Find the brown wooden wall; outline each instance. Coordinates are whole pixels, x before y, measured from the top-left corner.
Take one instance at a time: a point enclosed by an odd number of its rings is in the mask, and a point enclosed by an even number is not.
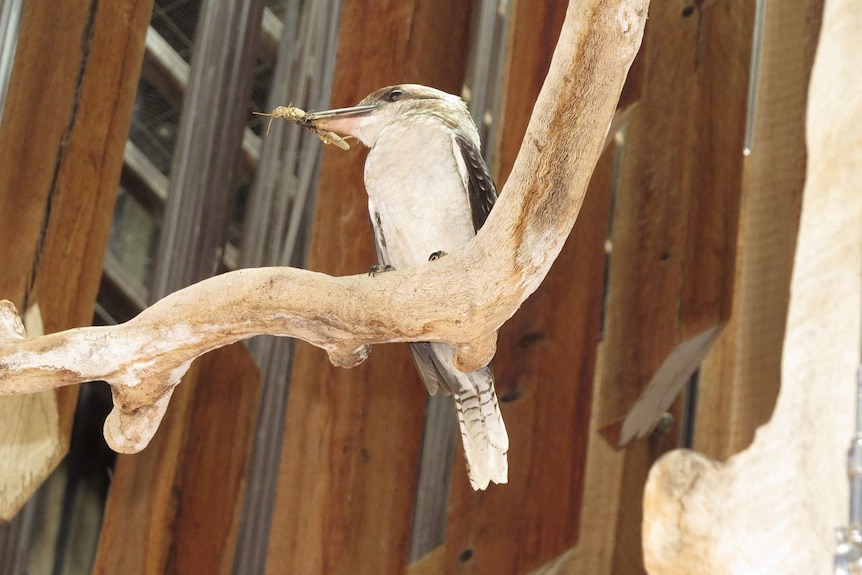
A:
[[[3,252],[3,270],[0,274],[0,298],[11,300],[25,317],[38,308],[40,321],[27,327],[32,336],[90,324],[113,212],[144,47],[144,40],[152,9],[152,0],[124,0],[117,2],[26,3],[22,11],[18,47],[0,131],[0,242]],[[8,520],[67,452],[78,389],[65,388],[33,396],[0,398],[0,444],[32,446],[14,456],[16,464],[0,475],[0,520]]]
[[[501,330],[494,365],[501,408],[511,438],[509,483],[475,493],[468,484],[460,448],[455,456],[443,544],[409,563],[427,396],[404,345],[377,346],[365,363],[349,371],[331,366],[324,351],[299,343],[295,352],[272,523],[266,560],[266,573],[410,573],[414,575],[527,573],[644,574],[641,549],[641,497],[649,468],[660,455],[687,442],[719,458],[741,450],[770,414],[776,396],[790,269],[805,166],[802,122],[821,0],[792,3],[768,0],[754,103],[750,99],[756,4],[749,0],[653,0],[642,49],[631,71],[608,143],[596,168],[579,220],[543,285]],[[242,346],[231,346],[198,361],[176,394],[163,428],[145,453],[121,458],[113,480],[95,573],[242,573],[233,561],[260,384],[259,373]],[[93,78],[75,75],[76,55],[31,38],[23,44],[27,57],[59,59],[50,113],[40,119],[38,132],[47,143],[25,157],[14,143],[33,133],[26,119],[40,114],[14,86],[7,105],[21,115],[0,129],[0,162],[9,174],[0,189],[0,239],[15,247],[14,275],[0,280],[0,297],[42,304],[47,329],[84,324],[96,287],[93,256],[66,267],[57,251],[61,232],[78,251],[103,253],[115,183],[119,177],[123,120],[127,127],[132,88],[125,80],[110,89],[123,97],[112,110],[86,106]],[[463,1],[344,0],[332,107],[354,104],[379,86],[401,82],[423,83],[460,94],[466,68],[472,9]],[[501,189],[511,169],[566,14],[566,3],[511,0],[502,99],[497,128],[494,174]],[[375,261],[361,178],[365,152],[327,149],[324,153],[307,267],[334,275],[362,273]],[[97,169],[87,168],[78,145],[96,149],[95,140],[110,142]],[[81,209],[67,190],[83,185],[95,207],[75,221]],[[128,28],[127,58],[140,57],[143,25]],[[86,18],[64,3],[76,28],[56,41],[73,45]],[[126,61],[117,54],[109,60],[96,42],[90,64],[119,67]],[[149,7],[129,0],[114,9],[141,19]],[[76,284],[83,299],[74,305],[57,295],[66,284]],[[17,84],[41,89],[39,68]],[[48,15],[28,4],[29,25]],[[667,411],[669,425],[653,432],[653,424]],[[755,112],[751,140],[745,136],[751,106]],[[80,107],[70,108],[75,89],[83,89]],[[94,133],[97,115],[113,120]],[[693,377],[700,379],[694,395],[684,392]],[[61,421],[71,419],[71,407],[60,405]],[[16,190],[29,186],[34,193],[23,198]],[[217,423],[230,419],[230,433]]]

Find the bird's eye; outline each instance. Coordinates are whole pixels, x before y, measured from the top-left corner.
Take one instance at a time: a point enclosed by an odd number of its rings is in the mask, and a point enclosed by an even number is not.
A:
[[[403,90],[399,89],[392,89],[386,97],[387,102],[394,102],[398,100],[404,94]]]

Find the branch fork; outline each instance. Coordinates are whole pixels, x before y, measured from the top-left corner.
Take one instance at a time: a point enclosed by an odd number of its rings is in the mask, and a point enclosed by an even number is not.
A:
[[[372,344],[409,341],[436,341],[454,343],[458,369],[475,370],[489,363],[496,350],[496,331],[540,284],[562,247],[577,217],[593,170],[603,146],[627,72],[640,44],[649,0],[590,0],[571,4],[554,58],[513,171],[484,227],[464,249],[425,265],[370,277],[366,274],[338,277],[292,268],[243,269],[208,279],[167,296],[130,321],[116,326],[80,328],[28,339],[14,305],[0,300],[0,394],[26,394],[97,379],[111,384],[114,406],[104,425],[105,439],[114,450],[132,453],[144,449],[156,431],[176,387],[196,356],[260,333],[299,338],[326,350],[333,365],[350,368],[364,361]]]

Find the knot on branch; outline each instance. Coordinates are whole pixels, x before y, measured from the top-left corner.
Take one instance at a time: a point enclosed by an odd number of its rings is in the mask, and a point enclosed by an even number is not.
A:
[[[496,351],[497,341],[497,333],[492,333],[469,343],[458,345],[454,358],[454,363],[457,368],[462,371],[467,372],[477,371],[488,365],[492,359]]]
[[[21,339],[26,338],[26,331],[19,315],[17,309],[13,303],[7,300],[0,300],[0,338]]]
[[[362,345],[358,347],[340,347],[327,349],[330,361],[334,366],[338,367],[349,368],[357,366],[367,359],[371,347],[367,345]]]
[[[174,388],[170,388],[166,393],[151,403],[147,404],[127,413],[120,408],[115,397],[115,405],[105,421],[103,429],[105,439],[110,448],[119,453],[137,453],[143,450],[147,446],[154,435],[166,411]]]

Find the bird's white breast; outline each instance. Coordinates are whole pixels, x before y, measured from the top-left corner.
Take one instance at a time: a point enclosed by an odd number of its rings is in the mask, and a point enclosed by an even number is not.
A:
[[[377,211],[390,262],[396,269],[414,266],[426,262],[432,253],[440,250],[449,253],[464,245],[475,235],[465,181],[459,169],[455,154],[460,153],[454,142],[451,130],[436,117],[419,115],[393,121],[381,132],[369,154],[365,166],[365,183],[369,198],[369,208],[373,220]]]

